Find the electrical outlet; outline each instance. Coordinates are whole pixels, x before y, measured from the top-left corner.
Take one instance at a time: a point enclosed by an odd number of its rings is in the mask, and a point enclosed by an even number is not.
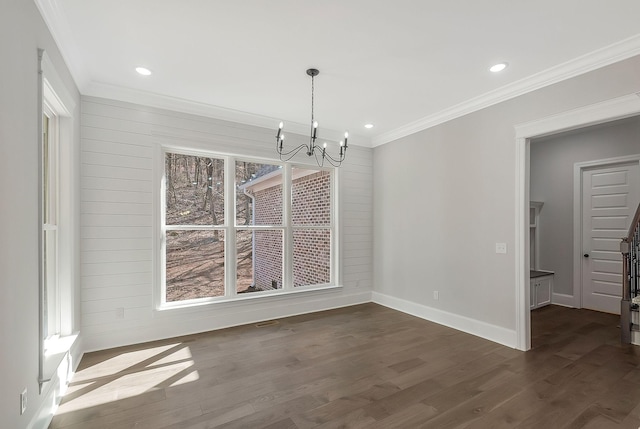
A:
[[[116,308],[116,318],[119,319],[123,319],[124,317],[124,308],[122,307],[118,307],[120,308]]]
[[[505,243],[496,243],[495,248],[495,252],[499,254],[506,254],[507,252],[507,244]]]
[[[439,291],[433,291],[433,299],[435,300],[439,300]]]
[[[27,390],[26,387],[20,395],[20,415],[22,415],[26,412],[27,404]]]

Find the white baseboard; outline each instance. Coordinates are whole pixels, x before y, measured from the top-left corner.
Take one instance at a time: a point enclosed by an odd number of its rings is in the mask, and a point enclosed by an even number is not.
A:
[[[562,306],[573,308],[576,308],[575,301],[575,297],[572,295],[562,294],[553,292],[552,297],[552,304]]]
[[[516,330],[511,330],[484,322],[469,318],[405,300],[376,292],[372,292],[372,301],[381,305],[436,323],[492,341],[512,348],[516,348],[517,340]]]
[[[66,354],[52,380],[43,385],[43,389],[41,394],[42,398],[39,408],[27,427],[30,429],[47,429],[49,426],[65,391],[74,374],[77,369],[83,355],[82,336],[78,335],[77,339]]]

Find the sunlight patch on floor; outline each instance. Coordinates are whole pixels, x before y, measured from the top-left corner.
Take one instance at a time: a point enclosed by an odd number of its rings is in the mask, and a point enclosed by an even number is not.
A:
[[[168,387],[189,383],[199,379],[198,371],[193,368],[195,364],[192,359],[192,354],[188,347],[180,343],[166,345],[123,353],[91,366],[77,373],[66,394],[58,410],[58,414],[68,413],[135,397]],[[86,377],[82,377],[85,372]]]

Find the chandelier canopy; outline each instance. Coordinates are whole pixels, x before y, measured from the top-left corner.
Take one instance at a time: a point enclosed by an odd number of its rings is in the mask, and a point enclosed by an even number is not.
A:
[[[276,139],[276,148],[281,161],[288,161],[304,148],[308,156],[314,156],[318,165],[323,167],[325,160],[334,167],[339,167],[346,157],[348,132],[344,132],[344,140],[339,141],[339,154],[335,157],[331,156],[327,150],[327,144],[325,141],[322,146],[316,144],[318,129],[318,123],[314,117],[314,79],[319,73],[318,69],[311,68],[305,71],[311,78],[311,122],[309,144],[302,144],[288,151],[284,150],[284,143],[285,135],[283,134],[284,122],[280,122],[277,132]]]

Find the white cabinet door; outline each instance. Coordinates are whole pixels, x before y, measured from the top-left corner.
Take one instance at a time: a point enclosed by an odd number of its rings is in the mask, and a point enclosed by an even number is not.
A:
[[[536,306],[538,307],[550,304],[551,303],[552,277],[550,276],[546,276],[538,279],[536,290]]]
[[[551,299],[553,287],[553,275],[547,275],[547,276],[535,278],[530,280],[530,308],[533,309],[547,305],[551,303]]]

